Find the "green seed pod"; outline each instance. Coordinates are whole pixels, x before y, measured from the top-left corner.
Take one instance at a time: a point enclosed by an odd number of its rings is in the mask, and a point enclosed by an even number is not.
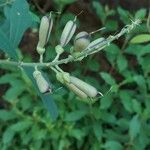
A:
[[[107,42],[105,38],[101,37],[103,38],[99,38],[91,42],[88,46],[86,50],[90,49],[94,49],[92,48],[97,49],[101,47],[107,43],[105,42]]]
[[[76,18],[74,21],[71,20],[67,22],[67,24],[65,26],[60,39],[60,44],[62,47],[66,46],[71,39],[74,34],[76,30],[76,26],[75,22]]]
[[[90,36],[91,38],[90,34],[84,31],[83,31],[79,33],[75,36],[74,45],[74,51],[76,51],[80,52],[85,49],[87,48],[90,43]]]
[[[44,16],[42,17],[39,31],[39,40],[37,48],[37,51],[39,51],[41,55],[42,52],[40,48],[43,48],[44,50],[44,48],[47,43],[49,39],[53,24],[53,20],[50,14],[50,17]]]
[[[88,97],[93,98],[97,96],[98,92],[96,88],[79,79],[75,77],[71,76],[70,77],[70,83],[72,83],[74,85],[88,96]]]
[[[89,97],[87,95],[74,85],[75,84],[70,83],[66,83],[66,86],[78,96],[83,99],[87,99]]]
[[[40,92],[43,94],[50,92],[52,92],[52,91],[48,83],[42,75],[40,71],[36,70],[33,72],[33,76],[35,79]]]

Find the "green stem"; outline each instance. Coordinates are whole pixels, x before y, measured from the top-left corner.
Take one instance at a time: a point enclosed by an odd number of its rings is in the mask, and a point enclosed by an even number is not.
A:
[[[127,25],[117,34],[113,36],[109,36],[106,40],[107,42],[101,47],[94,49],[96,48],[88,49],[87,51],[81,52],[78,56],[74,57],[70,55],[66,58],[65,59],[57,60],[50,62],[46,63],[40,62],[35,63],[35,62],[30,63],[20,62],[13,61],[9,60],[0,60],[0,65],[3,64],[15,66],[22,67],[22,66],[35,67],[35,66],[44,68],[44,67],[48,68],[53,66],[57,66],[62,64],[66,64],[70,62],[77,61],[78,61],[82,58],[88,57],[87,56],[98,52],[103,49],[107,46],[113,41],[117,39],[126,33],[128,33],[140,23],[140,20],[136,20],[134,23],[133,21],[131,25]]]

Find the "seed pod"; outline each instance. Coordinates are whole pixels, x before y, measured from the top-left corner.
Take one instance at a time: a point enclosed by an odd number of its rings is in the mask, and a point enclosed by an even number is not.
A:
[[[39,31],[39,40],[37,48],[37,52],[38,51],[38,47],[43,48],[44,48],[49,39],[53,24],[53,20],[50,14],[50,17],[44,16],[42,17]]]
[[[90,36],[91,38],[90,34],[84,31],[83,31],[79,33],[75,36],[74,45],[74,51],[79,51],[80,52],[85,49],[87,48],[90,43]]]
[[[70,77],[70,83],[72,83],[74,85],[88,96],[88,97],[93,98],[97,96],[98,92],[96,88],[79,79],[75,77],[71,76]]]
[[[42,75],[40,71],[37,70],[33,72],[33,76],[35,79],[40,92],[43,94],[50,92],[52,92],[50,87],[48,83]]]
[[[92,48],[97,49],[105,45],[107,41],[106,40],[106,39],[102,37],[103,38],[99,38],[91,42],[88,46],[86,50],[92,49],[94,49]]]
[[[75,20],[77,19],[73,20],[72,22],[72,20],[68,21],[66,25],[65,26],[60,39],[60,44],[62,47],[66,46],[71,39],[75,32],[76,28]]]
[[[78,96],[83,99],[87,99],[88,97],[85,93],[75,86],[74,84],[70,83],[66,83],[66,86]]]

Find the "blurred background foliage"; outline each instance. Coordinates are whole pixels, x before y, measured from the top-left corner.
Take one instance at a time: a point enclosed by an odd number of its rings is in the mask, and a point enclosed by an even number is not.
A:
[[[106,27],[106,30],[96,34],[91,38],[105,37],[116,34],[122,27],[128,24],[133,20],[137,18],[142,19],[142,24],[133,31],[110,45],[98,54],[92,55],[81,62],[71,63],[66,65],[62,65],[63,69],[93,85],[103,93],[106,93],[113,86],[113,90],[94,104],[90,105],[83,102],[70,91],[64,87],[58,90],[56,89],[63,86],[57,82],[53,72],[46,70],[47,71],[55,91],[52,95],[58,106],[59,110],[59,118],[53,123],[48,112],[44,107],[40,99],[34,91],[32,84],[19,68],[14,68],[10,66],[1,65],[0,78],[0,149],[5,150],[9,149],[16,150],[18,149],[23,150],[29,149],[30,150],[97,150],[150,150],[150,46],[149,41],[150,29],[150,16],[148,17],[149,0],[124,0],[126,1],[117,0],[113,1],[105,0],[98,1],[94,0],[41,0],[28,0],[30,12],[35,23],[25,33],[19,46],[20,52],[20,58],[27,62],[32,61],[38,61],[38,56],[35,50],[38,39],[38,28],[41,17],[52,10],[62,12],[61,16],[56,16],[54,26],[49,45],[46,52],[45,61],[49,61],[53,59],[56,54],[53,47],[57,44],[63,28],[67,21],[72,18],[82,10],[85,12],[77,18],[78,27],[77,32],[82,31],[86,31],[90,32],[102,27]],[[0,0],[0,21],[3,22],[4,17],[5,7],[13,5],[13,0]],[[0,52],[0,57],[4,59],[4,54]],[[67,56],[67,52],[62,57]],[[69,50],[70,45],[66,48]]]

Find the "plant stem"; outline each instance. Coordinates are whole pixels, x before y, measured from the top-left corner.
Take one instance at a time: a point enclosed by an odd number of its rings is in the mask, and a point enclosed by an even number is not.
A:
[[[107,46],[113,41],[117,39],[126,33],[128,33],[140,23],[140,20],[137,20],[134,22],[131,23],[133,24],[127,25],[117,34],[113,36],[109,36],[106,40],[106,42],[103,46],[96,48],[98,47],[95,47],[91,49],[87,49],[87,52],[86,50],[82,52],[77,56],[74,56],[76,57],[70,55],[66,58],[65,59],[57,60],[57,56],[55,60],[55,61],[45,63],[41,62],[33,62],[29,63],[23,62],[19,62],[8,60],[0,60],[0,65],[3,64],[15,66],[22,67],[22,66],[35,67],[35,66],[45,68],[43,67],[49,68],[47,67],[57,66],[61,64],[66,64],[70,62],[77,61],[81,61],[81,60],[89,55],[96,53],[103,49]]]

